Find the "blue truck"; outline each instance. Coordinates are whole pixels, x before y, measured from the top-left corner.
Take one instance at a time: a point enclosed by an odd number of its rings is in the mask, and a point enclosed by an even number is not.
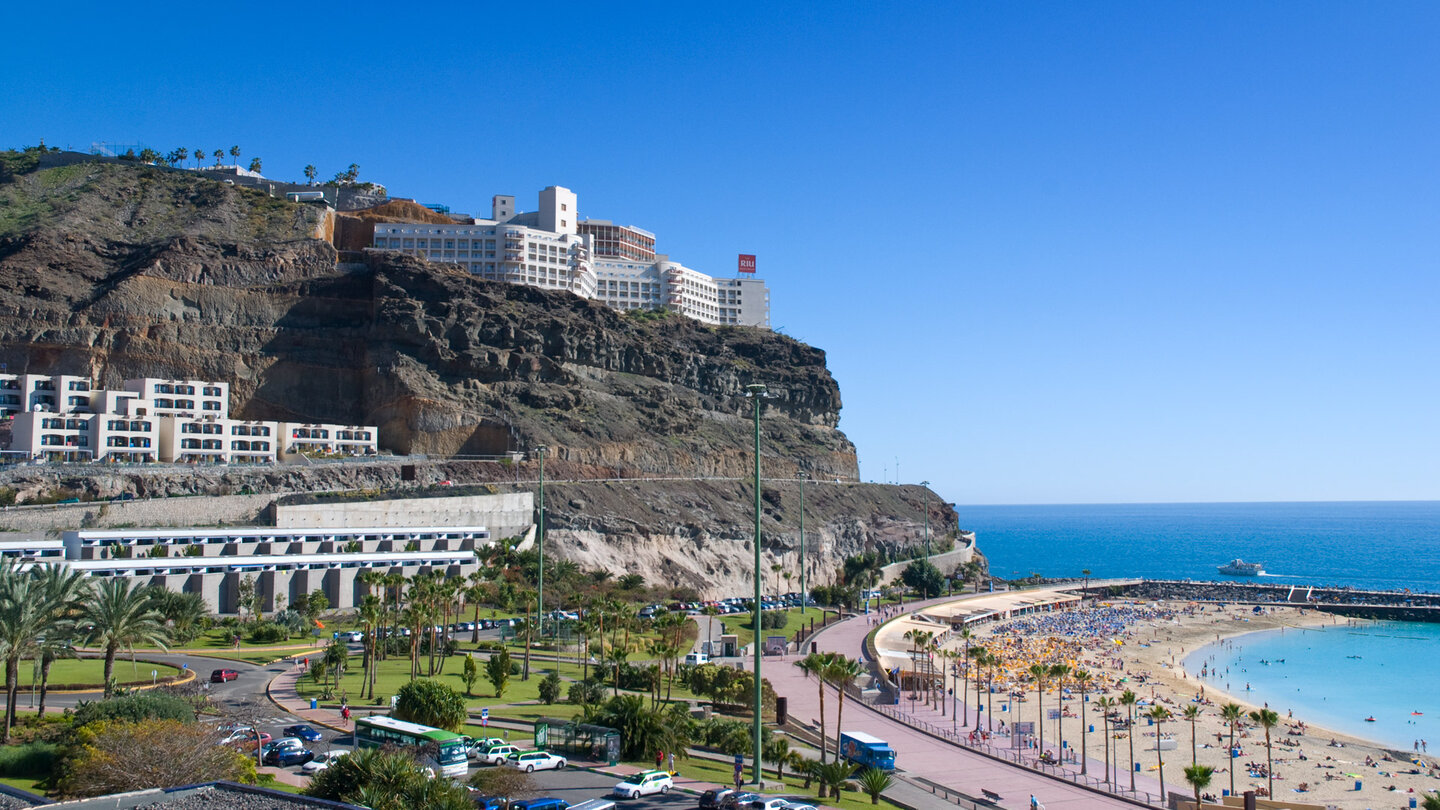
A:
[[[857,731],[841,731],[839,738],[839,750],[846,759],[855,764],[885,771],[893,771],[895,767],[896,752],[884,741],[872,735]]]

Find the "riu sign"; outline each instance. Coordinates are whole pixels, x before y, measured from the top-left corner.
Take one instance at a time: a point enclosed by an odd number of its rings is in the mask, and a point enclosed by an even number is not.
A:
[[[740,254],[738,258],[738,269],[740,273],[748,273],[752,274],[756,273],[756,256],[751,254]]]

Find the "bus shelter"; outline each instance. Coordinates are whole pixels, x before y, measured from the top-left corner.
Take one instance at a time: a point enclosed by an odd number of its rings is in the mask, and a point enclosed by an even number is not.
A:
[[[608,727],[557,718],[541,717],[535,721],[536,745],[549,748],[562,750],[569,756],[605,761],[610,766],[618,764],[621,746],[621,735],[617,730]]]

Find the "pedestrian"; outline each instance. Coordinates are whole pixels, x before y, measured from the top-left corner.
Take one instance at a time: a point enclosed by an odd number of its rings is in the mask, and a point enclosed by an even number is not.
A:
[[[655,756],[655,766],[658,771],[664,765],[664,755],[663,750],[657,750]]]
[[[1037,810],[1040,806],[1035,796],[1032,793],[1029,798],[1029,807],[1033,810]]]
[[[343,726],[348,727],[351,716],[351,711],[348,705],[342,703],[341,712]]]
[[[668,755],[668,772],[673,775],[676,773],[675,762],[675,755],[673,749]]]

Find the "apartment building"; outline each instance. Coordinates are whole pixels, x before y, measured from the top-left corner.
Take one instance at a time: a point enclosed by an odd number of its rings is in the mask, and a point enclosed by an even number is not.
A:
[[[441,571],[448,577],[467,577],[479,568],[476,552],[492,542],[486,527],[388,527],[330,529],[238,528],[224,529],[79,530],[63,533],[63,564],[90,577],[125,577],[178,592],[201,594],[212,613],[229,614],[237,613],[241,580],[253,577],[264,611],[278,610],[302,594],[322,589],[335,609],[356,607],[367,591],[358,574],[366,569],[409,576],[429,571]]]
[[[378,454],[378,432],[375,426],[282,422],[233,419],[228,414],[229,384],[223,382],[145,378],[126,380],[122,390],[95,389],[88,379],[67,375],[0,375],[0,397],[13,397],[21,410],[11,415],[11,450],[28,458],[55,461],[167,462],[221,464],[272,464],[285,455],[307,453],[354,456]]]
[[[571,292],[621,310],[665,308],[706,323],[769,327],[770,294],[764,282],[756,278],[717,278],[687,267],[655,252],[656,235],[640,228],[615,224],[609,220],[578,220],[578,198],[571,190],[553,185],[539,192],[539,210],[517,214],[513,195],[493,196],[491,219],[452,225],[376,223],[371,249],[397,251],[436,262],[460,265],[481,278]]]

